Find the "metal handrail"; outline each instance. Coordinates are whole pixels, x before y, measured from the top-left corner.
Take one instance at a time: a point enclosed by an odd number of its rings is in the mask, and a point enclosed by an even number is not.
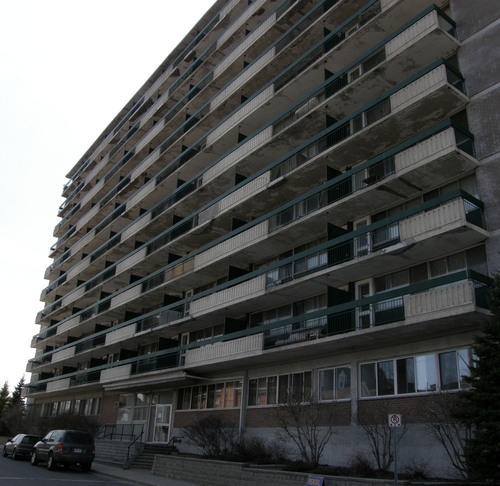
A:
[[[133,445],[140,439],[142,438],[144,432],[145,431],[141,430],[141,433],[136,436],[128,445],[127,450],[127,457],[125,462],[123,466],[124,469],[128,469],[130,466],[131,462],[136,456],[132,458],[130,458],[130,450]]]

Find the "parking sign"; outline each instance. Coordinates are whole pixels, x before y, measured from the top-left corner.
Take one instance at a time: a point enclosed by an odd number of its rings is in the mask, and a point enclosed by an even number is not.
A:
[[[388,417],[388,425],[391,427],[401,427],[402,425],[402,415],[400,414],[389,414]]]

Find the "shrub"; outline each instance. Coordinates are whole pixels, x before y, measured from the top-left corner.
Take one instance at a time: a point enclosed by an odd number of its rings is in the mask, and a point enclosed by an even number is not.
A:
[[[191,425],[183,429],[185,436],[192,442],[202,449],[204,455],[210,457],[222,457],[231,455],[234,447],[236,434],[233,425],[226,422],[214,415],[209,415],[201,418]]]
[[[251,462],[261,464],[269,464],[286,462],[286,457],[281,444],[274,442],[268,442],[258,437],[251,437],[249,438],[244,438],[240,441],[234,444],[233,458],[243,462]]]

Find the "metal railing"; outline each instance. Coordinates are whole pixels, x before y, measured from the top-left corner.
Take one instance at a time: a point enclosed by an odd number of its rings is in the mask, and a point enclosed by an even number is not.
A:
[[[133,424],[127,423],[125,424],[106,424],[101,426],[96,436],[96,439],[118,440],[119,441],[132,440],[139,436],[142,436],[144,432],[144,424]]]

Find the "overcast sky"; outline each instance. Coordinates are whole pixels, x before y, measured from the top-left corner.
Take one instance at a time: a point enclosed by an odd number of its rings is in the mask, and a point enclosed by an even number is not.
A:
[[[34,323],[37,312],[42,309],[39,292],[49,283],[44,278],[45,269],[51,262],[48,256],[50,247],[55,241],[51,233],[59,220],[57,214],[59,205],[63,202],[62,189],[67,180],[65,176],[119,111],[214,2],[214,0],[187,0],[179,2],[163,0],[0,0],[0,165],[3,173],[0,181],[1,251],[0,255],[1,293],[0,386],[7,380],[11,391],[24,374],[29,382],[29,374],[25,373],[26,361],[34,356],[34,349],[30,348],[31,337],[40,330]]]

